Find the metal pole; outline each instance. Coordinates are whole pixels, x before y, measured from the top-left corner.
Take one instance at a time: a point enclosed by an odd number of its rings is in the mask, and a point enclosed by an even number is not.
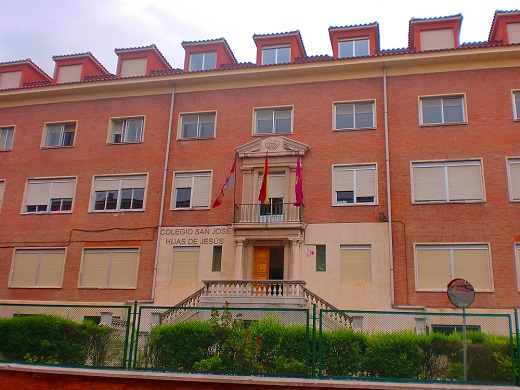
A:
[[[464,381],[467,381],[467,350],[466,329],[466,309],[464,306],[463,311],[463,363]]]
[[[315,378],[316,377],[315,373],[316,359],[316,304],[313,304],[313,322],[312,343],[312,349],[313,347],[312,353],[311,378]]]

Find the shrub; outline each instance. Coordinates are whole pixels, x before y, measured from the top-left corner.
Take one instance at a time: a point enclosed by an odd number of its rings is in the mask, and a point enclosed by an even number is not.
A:
[[[96,334],[109,332],[101,327],[85,323],[81,324],[68,319],[52,315],[36,315],[32,316],[17,317],[6,319],[0,319],[0,354],[8,361],[35,363],[70,365],[84,365],[88,359],[101,363],[100,351],[105,349],[106,341],[98,338],[96,342],[96,348],[92,348],[92,342],[97,338]]]
[[[365,360],[365,355],[367,348],[367,336],[364,334],[345,329],[341,329],[322,333],[322,357],[323,361],[322,365],[323,375],[332,376],[351,376],[355,377],[363,375]]]

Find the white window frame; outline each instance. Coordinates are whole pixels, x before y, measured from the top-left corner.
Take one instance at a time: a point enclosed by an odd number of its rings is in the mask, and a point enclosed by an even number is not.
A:
[[[204,112],[184,113],[180,114],[180,122],[178,139],[184,140],[203,139],[211,139],[216,137],[216,111],[207,111],[209,112]],[[189,117],[194,117],[195,115],[197,118],[197,131],[196,129],[197,135],[194,137],[188,137],[184,136],[184,121]],[[201,117],[208,116],[209,118],[210,114],[213,118],[213,130],[211,136],[201,136],[202,130],[202,125],[210,122],[201,122]]]
[[[14,126],[4,126],[0,127],[0,152],[3,151],[11,151],[12,149],[14,137]]]
[[[261,60],[261,64],[264,65],[270,65],[283,64],[290,63],[291,59],[291,46],[289,45],[281,45],[277,46],[270,46],[262,47]],[[265,60],[265,56],[264,54],[269,51],[274,51],[275,55],[274,60],[274,62],[270,63],[266,63]],[[282,50],[288,50],[289,56],[288,61],[286,62],[280,62],[279,55],[280,57],[279,52]]]
[[[62,122],[53,122],[45,123],[44,133],[43,135],[41,148],[52,148],[73,147],[75,144],[77,125],[77,121],[64,121]],[[57,142],[51,144],[50,127],[56,128],[58,136]],[[67,139],[67,134],[72,134],[72,140],[70,144],[66,144]]]
[[[72,213],[73,211],[75,196],[77,181],[77,177],[55,177],[51,178],[33,178],[27,179],[21,214],[55,214]],[[46,203],[36,204],[28,204],[29,200],[29,191],[32,186],[36,186],[39,185],[49,185],[48,193],[45,197]],[[72,188],[62,189],[60,190],[56,188],[57,186],[69,183]],[[59,201],[60,206],[58,210],[51,210],[56,201]],[[65,210],[63,210],[64,201],[69,204],[68,199],[70,199],[70,208],[67,206]],[[60,195],[63,191],[66,196],[55,197],[56,195]],[[39,197],[44,198],[43,194]]]
[[[520,202],[520,185],[516,184],[520,182],[520,157],[516,158],[507,158],[507,172],[508,180],[509,198],[511,202]]]
[[[204,171],[178,171],[173,173],[172,196],[171,210],[202,210],[210,208],[212,185],[212,170],[206,170]],[[178,189],[187,189],[190,188],[189,207],[177,207]],[[207,194],[205,204],[198,206],[194,204],[195,193],[200,190],[200,186],[203,186],[207,184]],[[190,187],[177,187],[180,180],[187,180],[191,178],[191,183]],[[203,181],[198,186],[195,181],[196,177]],[[205,183],[206,180],[210,183]]]
[[[293,107],[289,106],[283,106],[279,107],[257,108],[254,109],[254,116],[253,135],[291,134],[293,133],[294,113]],[[258,113],[265,113],[266,117],[269,112],[271,115],[271,132],[258,132],[259,124]],[[287,118],[283,118],[283,114],[289,112],[290,116],[289,118],[290,122],[290,131],[287,132],[283,131],[277,131],[277,121],[282,120],[287,120]],[[281,113],[282,118],[277,118],[277,113]],[[262,119],[262,120],[267,122],[267,119]]]
[[[110,119],[109,134],[107,142],[109,144],[129,144],[142,143],[144,138],[145,122],[145,116],[141,115],[142,116],[138,116],[122,117],[114,117]],[[131,133],[128,130],[129,125],[130,121],[134,121],[136,120],[140,120],[140,128],[136,134],[138,139],[129,139]],[[116,132],[116,123],[121,123],[121,133]]]
[[[453,251],[458,249],[461,250],[487,250],[487,264],[488,280],[490,288],[479,288],[478,286],[474,286],[476,292],[492,292],[494,289],[494,285],[492,267],[491,249],[489,243],[423,243],[414,243],[414,258],[415,280],[415,290],[419,292],[421,291],[428,292],[446,292],[446,286],[440,286],[437,288],[419,288],[419,276],[418,251],[422,249],[435,250],[435,249],[444,250],[450,250],[450,280],[461,277],[468,280],[471,284],[473,282],[463,275],[455,275],[455,268]]]
[[[203,51],[201,52],[194,52],[190,53],[189,66],[189,71],[198,71],[215,70],[217,67],[217,51]],[[194,69],[193,58],[193,56],[202,56],[202,61],[201,65],[202,65],[200,69]],[[214,63],[212,59],[210,64],[206,64],[209,60],[209,58],[207,58],[209,54],[213,54],[214,56]]]
[[[83,289],[136,289],[139,271],[140,257],[141,252],[140,247],[87,247],[83,249],[80,270],[78,281],[78,288]],[[134,279],[130,285],[126,286],[115,286],[110,284],[113,256],[116,253],[129,253],[136,254],[135,273]],[[102,285],[85,285],[83,279],[85,272],[86,260],[86,253],[91,252],[109,253],[109,261],[106,276],[106,282]]]
[[[448,94],[450,95],[422,96],[419,97],[419,118],[420,126],[433,126],[454,125],[467,124],[467,117],[466,98],[465,94]],[[428,100],[440,100],[441,118],[441,122],[424,122],[424,113],[423,102]],[[450,100],[452,99],[460,99],[461,102],[462,118],[460,121],[452,121],[448,122],[445,117],[445,113],[446,107],[448,107],[445,103],[446,100]]]
[[[513,119],[516,121],[520,121],[520,91],[512,91],[512,97],[513,115]]]
[[[332,166],[332,202],[333,206],[353,206],[378,205],[378,172],[376,163],[368,163],[366,164],[336,164]],[[365,170],[374,171],[374,190],[375,190],[373,202],[358,202],[357,199],[356,192],[358,183],[357,178],[357,172],[360,171],[367,171]],[[338,186],[336,182],[336,171],[353,171],[353,181],[354,185],[353,192],[353,203],[343,202],[338,202],[337,197],[337,192],[342,190],[335,190]]]
[[[368,37],[357,37],[355,38],[350,38],[340,39],[338,42],[338,57],[341,58],[353,58],[363,56],[370,56],[370,38]],[[342,48],[342,43],[352,43],[352,51],[353,55],[349,56],[343,55],[341,48]],[[357,48],[359,42],[366,42],[367,44],[367,54],[359,54],[359,55],[355,52],[359,50],[359,48]]]
[[[481,203],[486,201],[482,159],[467,159],[469,160],[431,161],[410,162],[411,178],[411,195],[413,204],[431,204],[470,203]],[[463,167],[465,166],[479,166],[480,170],[480,184],[481,196],[477,199],[450,199],[449,173],[449,167]],[[417,184],[415,179],[416,174],[414,169],[420,169],[422,168],[443,168],[444,199],[416,200],[416,188]]]
[[[66,262],[67,248],[57,247],[28,247],[26,248],[14,248],[9,279],[9,288],[62,288],[65,265]],[[39,280],[41,276],[42,262],[42,255],[45,253],[59,253],[63,252],[63,263],[61,266],[61,275],[58,283],[51,285],[40,285]],[[17,254],[25,253],[23,252],[37,254],[38,258],[34,278],[34,283],[25,285],[13,285],[16,272],[17,262]]]
[[[136,174],[114,175],[97,175],[93,177],[91,196],[91,203],[89,208],[90,212],[141,212],[145,210],[147,195],[148,177],[148,173],[134,173]],[[125,190],[132,190],[131,204],[130,208],[122,208],[122,192]],[[135,190],[143,190],[142,208],[132,208],[134,199],[134,194]],[[128,180],[144,181],[144,187],[135,187],[123,188],[123,181]],[[109,192],[117,192],[116,207],[114,208],[107,208],[107,200],[110,196]],[[96,209],[96,203],[97,193],[101,194],[104,191],[106,195],[104,202],[104,209]],[[109,188],[113,189],[98,189],[102,181],[114,182],[118,186],[101,186]]]
[[[365,101],[354,101],[338,102],[334,103],[333,114],[334,131],[346,131],[350,130],[371,129],[376,129],[375,104],[375,100],[367,100]],[[338,127],[338,106],[352,106],[353,127]],[[372,113],[372,126],[357,126],[356,115],[357,115],[356,111],[359,110],[359,106],[365,106],[370,104]]]

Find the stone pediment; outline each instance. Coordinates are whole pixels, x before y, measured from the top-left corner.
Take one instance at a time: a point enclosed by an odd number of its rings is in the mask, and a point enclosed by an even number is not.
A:
[[[236,153],[242,158],[247,157],[262,157],[268,154],[271,156],[288,156],[299,155],[304,156],[309,149],[308,145],[304,144],[282,136],[273,136],[275,137],[259,138],[235,148]]]

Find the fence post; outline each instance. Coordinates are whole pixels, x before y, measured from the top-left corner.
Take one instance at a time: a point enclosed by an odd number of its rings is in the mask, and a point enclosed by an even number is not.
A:
[[[315,378],[316,376],[315,370],[316,362],[316,304],[313,304],[313,321],[312,342],[312,357],[311,374],[311,378]]]
[[[516,343],[515,347],[516,351],[517,362],[516,369],[514,363],[512,364],[513,376],[513,381],[514,379],[516,386],[520,385],[519,381],[520,381],[519,375],[517,373],[518,370],[520,373],[520,362],[519,337],[520,333],[519,330],[519,326],[518,309],[514,308],[515,327]]]
[[[125,369],[127,365],[127,361],[129,342],[129,337],[131,322],[131,306],[130,308],[126,307],[128,308],[127,312],[126,321],[126,327],[125,334],[124,349],[122,363],[122,368]]]
[[[134,301],[132,317],[131,325],[132,329],[130,340],[128,363],[127,368],[130,369],[132,368],[132,358],[135,334],[136,317],[137,311],[137,301]]]

